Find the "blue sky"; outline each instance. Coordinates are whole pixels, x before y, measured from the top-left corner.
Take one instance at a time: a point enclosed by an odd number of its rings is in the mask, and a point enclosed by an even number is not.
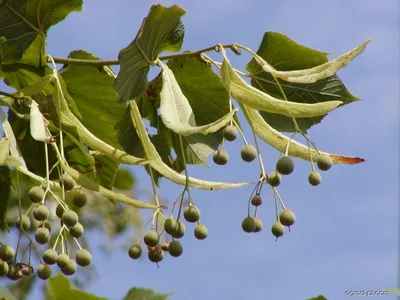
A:
[[[189,233],[182,239],[184,254],[178,259],[167,257],[158,267],[146,261],[131,261],[124,251],[117,249],[111,257],[95,251],[93,256],[94,264],[98,267],[99,275],[86,290],[113,300],[121,299],[132,285],[153,288],[161,292],[176,292],[172,299],[180,300],[225,299],[304,299],[322,293],[329,299],[346,299],[345,290],[378,290],[397,286],[398,252],[399,142],[399,1],[346,0],[328,1],[266,1],[223,0],[183,1],[159,1],[164,5],[178,4],[187,10],[187,15],[182,18],[186,28],[185,41],[181,50],[194,50],[220,43],[240,43],[256,50],[265,31],[277,31],[285,34],[301,44],[336,55],[342,54],[369,38],[373,39],[364,53],[338,74],[351,92],[363,100],[334,111],[309,133],[320,149],[334,153],[365,158],[367,162],[354,166],[335,165],[329,172],[323,173],[323,183],[318,187],[311,187],[306,180],[310,164],[297,160],[294,174],[285,178],[279,189],[286,205],[297,214],[297,222],[291,231],[276,243],[268,230],[275,216],[271,190],[264,189],[264,202],[259,213],[265,225],[260,234],[244,234],[239,226],[246,215],[247,201],[252,187],[212,192],[193,190],[194,199],[201,210],[203,223],[208,226],[210,234],[205,241],[197,241]],[[82,13],[73,13],[65,21],[49,30],[48,54],[66,57],[71,50],[84,49],[104,59],[115,59],[120,49],[130,44],[153,1],[114,1],[85,1]],[[242,145],[239,141],[226,145],[232,159],[226,167],[194,167],[190,169],[191,176],[211,180],[238,181],[254,181],[259,175],[258,163],[247,164],[241,161],[239,153]],[[179,195],[183,187],[162,181],[160,193],[171,202]],[[264,143],[261,148],[267,170],[272,171],[279,154]],[[150,181],[141,168],[135,167],[139,187],[150,189]],[[232,59],[236,68],[243,68],[251,57],[245,55]],[[188,225],[188,233],[194,229]],[[394,299],[393,295],[383,299]],[[246,134],[251,137],[247,127]]]

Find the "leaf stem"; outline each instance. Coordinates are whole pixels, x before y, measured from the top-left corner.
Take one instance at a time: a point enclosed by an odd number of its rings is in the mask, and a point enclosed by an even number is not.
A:
[[[73,64],[93,66],[101,66],[118,65],[120,64],[119,60],[97,60],[79,59],[69,58],[53,57],[54,62],[60,64]],[[204,52],[215,51],[215,45],[192,52],[184,52],[176,54],[171,54],[158,57],[160,60],[164,60],[175,59],[185,57],[193,57],[198,56]],[[227,44],[222,46],[225,48],[234,49],[236,44]]]

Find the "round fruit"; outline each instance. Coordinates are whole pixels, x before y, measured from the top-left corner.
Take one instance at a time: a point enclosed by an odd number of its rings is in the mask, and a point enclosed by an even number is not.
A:
[[[242,222],[242,227],[243,231],[248,232],[246,233],[254,232],[255,229],[257,224],[256,223],[255,219],[251,217],[246,217]]]
[[[171,216],[171,218],[169,218],[165,221],[164,226],[165,231],[169,234],[171,234],[175,233],[178,229],[178,222],[175,218],[174,220]]]
[[[56,208],[56,213],[57,217],[61,219],[64,212],[65,211],[63,207],[59,204],[58,204]]]
[[[31,266],[27,265],[26,265],[22,267],[21,271],[24,276],[30,276],[33,272],[33,268]]]
[[[74,195],[73,202],[74,206],[78,207],[82,207],[86,205],[87,201],[88,201],[86,193],[81,190],[77,190]]]
[[[292,159],[288,156],[283,156],[278,160],[276,165],[276,169],[280,174],[284,175],[288,175],[292,173],[294,169],[294,163]]]
[[[65,173],[61,176],[60,182],[64,182],[63,183],[64,190],[70,190],[74,188],[76,184],[74,180],[69,174]]]
[[[144,236],[144,242],[147,246],[152,247],[156,246],[158,244],[159,240],[159,236],[157,232],[153,229],[150,229]]]
[[[50,239],[50,233],[47,228],[39,227],[41,228],[38,228],[35,234],[35,238],[36,242],[42,245],[47,243]]]
[[[160,262],[163,258],[163,252],[161,248],[159,247],[155,247],[151,249],[150,249],[148,253],[148,257],[150,261],[156,263]]]
[[[23,275],[18,265],[14,264],[10,265],[9,266],[9,271],[7,275],[7,278],[11,280],[18,280],[22,278],[23,276]]]
[[[69,228],[69,232],[72,237],[78,238],[82,236],[84,232],[84,229],[81,223],[78,222],[78,223],[73,226]]]
[[[318,168],[323,171],[327,171],[328,170],[332,167],[333,163],[333,162],[330,156],[326,155],[322,154],[324,155],[319,155],[316,161]]]
[[[70,258],[66,253],[62,253],[58,255],[57,262],[58,267],[62,270],[63,269],[67,268],[70,264],[71,259]]]
[[[202,240],[206,238],[207,238],[208,234],[208,230],[206,226],[203,224],[198,224],[194,229],[194,234],[197,239]]]
[[[43,260],[46,264],[51,265],[55,264],[56,263],[58,258],[58,254],[57,251],[51,248],[45,250],[43,254]]]
[[[280,223],[285,226],[291,226],[295,223],[296,217],[292,210],[288,209],[283,209],[285,210],[282,210],[279,216]]]
[[[213,160],[215,164],[220,165],[224,165],[228,162],[229,158],[229,157],[228,153],[224,150],[216,150],[213,156]]]
[[[44,264],[40,264],[37,269],[37,274],[40,279],[45,280],[49,279],[51,276],[51,269],[48,265]]]
[[[321,178],[322,180],[320,173],[317,171],[311,171],[309,174],[308,179],[309,183],[314,186],[316,186],[320,184],[321,182]]]
[[[182,238],[184,236],[186,229],[185,224],[183,222],[179,221],[178,220],[178,224],[177,228],[178,227],[177,231],[171,234],[171,236],[175,238],[176,239]]]
[[[164,251],[169,251],[169,244],[170,243],[166,242],[162,245],[161,244],[161,249]]]
[[[254,206],[260,206],[262,204],[262,200],[260,195],[255,195],[251,200],[251,204]]]
[[[169,254],[174,257],[179,257],[183,252],[183,248],[180,242],[176,240],[173,240],[169,245]]]
[[[277,238],[283,235],[285,230],[283,225],[280,222],[276,221],[272,224],[271,230],[272,234]]]
[[[9,270],[9,266],[8,266],[7,262],[3,261],[0,261],[0,276],[6,276],[8,274]]]
[[[256,227],[254,230],[254,232],[260,232],[262,230],[263,224],[260,218],[256,217],[255,216]]]
[[[35,186],[31,188],[28,193],[28,198],[34,203],[38,203],[42,201],[45,195],[44,190],[39,186]]]
[[[136,243],[131,246],[128,251],[129,257],[133,259],[138,259],[142,254],[142,246],[141,248],[140,244]]]
[[[24,231],[28,230],[31,224],[29,217],[26,215],[22,215],[20,220],[20,217],[17,218],[16,222],[16,226],[18,229],[22,229]],[[21,221],[22,220],[22,223]]]
[[[276,187],[280,185],[281,181],[281,176],[278,172],[274,171],[268,176],[268,182],[271,186]]]
[[[223,137],[228,141],[232,141],[236,140],[236,139],[238,135],[238,128],[237,130],[236,126],[230,125],[226,127],[225,127],[222,133]]]
[[[83,267],[89,266],[90,265],[92,261],[92,257],[90,253],[87,249],[82,249],[84,248],[80,249],[76,252],[76,257],[75,257],[77,264]]]
[[[13,259],[15,255],[15,251],[14,248],[9,245],[5,244],[0,248],[0,259],[6,262],[7,262]]]
[[[198,208],[192,205],[188,205],[184,210],[184,217],[186,221],[193,223],[197,222],[200,218],[200,212]]]
[[[248,145],[243,146],[241,150],[241,157],[243,161],[247,162],[251,162],[256,158],[257,152],[256,148],[252,145],[250,144],[246,144]]]
[[[71,210],[67,210],[69,211],[65,211],[62,216],[62,221],[66,226],[71,227],[77,224],[79,220],[79,218],[76,212]]]
[[[38,221],[44,221],[48,218],[49,214],[49,210],[48,210],[47,206],[41,204],[39,205],[38,205],[34,208],[32,213],[34,218]]]
[[[76,262],[72,259],[69,259],[69,263],[66,268],[61,269],[61,270],[65,275],[70,276],[74,274],[77,270],[77,266]]]

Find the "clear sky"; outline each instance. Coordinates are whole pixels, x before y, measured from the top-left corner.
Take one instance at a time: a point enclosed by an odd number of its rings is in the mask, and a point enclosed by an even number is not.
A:
[[[366,162],[357,166],[336,165],[328,172],[323,173],[323,183],[317,187],[311,187],[306,180],[310,164],[296,159],[295,173],[285,178],[279,189],[286,205],[297,214],[296,225],[276,243],[269,230],[274,214],[272,191],[265,189],[260,215],[264,223],[264,230],[258,234],[244,234],[240,225],[247,212],[247,201],[252,187],[214,192],[192,191],[194,198],[202,213],[202,222],[208,226],[210,236],[202,242],[187,234],[182,240],[185,253],[178,259],[167,257],[158,268],[147,260],[133,261],[128,258],[126,251],[118,250],[110,257],[94,250],[93,262],[98,268],[98,276],[88,287],[88,291],[113,300],[121,299],[130,287],[136,286],[153,288],[161,292],[176,292],[172,299],[180,300],[227,299],[234,300],[291,299],[304,299],[322,293],[329,299],[346,299],[345,290],[378,290],[399,286],[397,279],[398,260],[399,136],[399,0],[374,1],[370,0],[300,1],[205,0],[201,1],[159,1],[166,7],[176,3],[188,11],[182,20],[187,30],[182,50],[194,50],[220,43],[240,43],[256,50],[265,31],[277,31],[285,34],[301,44],[335,55],[339,55],[355,47],[365,40],[372,38],[364,53],[338,74],[351,92],[363,100],[341,108],[329,114],[322,123],[308,132],[321,150],[335,153],[366,158]],[[66,57],[71,50],[84,49],[104,59],[116,59],[119,51],[133,40],[153,1],[122,1],[86,0],[82,13],[75,13],[49,31],[48,54]],[[195,167],[190,169],[191,176],[211,180],[236,181],[255,181],[260,173],[258,163],[246,164],[240,160],[241,141],[227,145],[231,160],[226,167],[215,167],[210,156],[210,167]],[[183,188],[163,180],[160,192],[170,202],[178,196]],[[279,154],[263,143],[262,152],[268,171],[272,171]],[[139,167],[134,167],[140,189],[150,189],[150,180]],[[251,57],[245,55],[231,60],[236,68],[243,69]],[[193,231],[193,226],[188,225],[188,232]],[[395,296],[384,296],[389,300]],[[251,137],[247,127],[246,134]]]

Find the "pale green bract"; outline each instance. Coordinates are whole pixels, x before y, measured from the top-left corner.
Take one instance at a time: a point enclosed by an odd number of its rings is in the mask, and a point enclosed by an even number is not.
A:
[[[346,66],[354,59],[363,52],[369,42],[371,42],[371,38],[359,45],[359,46],[328,62],[313,68],[300,70],[288,71],[278,71],[270,65],[261,57],[257,55],[254,55],[255,61],[260,64],[264,71],[282,79],[289,82],[298,83],[302,83],[306,84],[313,83],[319,80],[327,78],[334,75],[337,71]]]
[[[325,152],[319,151],[319,154],[316,150],[289,138],[273,128],[264,120],[258,111],[243,104],[240,104],[242,110],[246,119],[247,120],[257,136],[277,150],[283,153],[285,153],[288,143],[290,143],[288,151],[288,155],[306,160],[311,162],[311,156],[314,162],[320,154],[329,155],[334,163],[353,164],[359,163],[365,160],[355,157],[349,157],[332,154]]]
[[[254,109],[276,114],[280,114],[289,117],[299,118],[306,117],[313,117],[325,115],[343,103],[340,101],[330,101],[311,104],[292,102],[279,99],[269,95],[253,87],[245,82],[235,71],[232,67],[228,59],[224,50],[222,49],[224,60],[220,69],[220,73],[222,81],[225,87],[234,99],[241,104],[244,104]]]
[[[196,126],[195,116],[188,100],[183,93],[173,73],[168,66],[159,61],[159,65],[163,68],[162,77],[163,86],[160,95],[160,111],[162,120],[165,126],[180,135],[187,136],[199,133],[206,135],[206,134],[213,133],[224,127],[227,123],[231,121],[237,109],[233,110],[223,117],[209,124],[201,126]]]
[[[191,186],[201,189],[214,190],[220,189],[235,188],[250,184],[251,183],[229,183],[221,182],[207,181],[185,176],[176,172],[163,162],[155,147],[151,141],[148,135],[140,114],[136,101],[133,100],[129,101],[130,109],[130,113],[133,124],[142,143],[142,145],[146,154],[146,158],[149,159],[149,165],[165,177],[178,184],[184,185],[187,183]]]

